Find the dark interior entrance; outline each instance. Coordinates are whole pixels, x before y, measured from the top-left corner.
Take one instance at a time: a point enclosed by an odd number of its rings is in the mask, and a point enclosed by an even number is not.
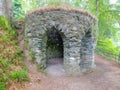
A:
[[[47,44],[46,51],[47,60],[46,64],[48,73],[50,73],[55,74],[53,73],[58,74],[60,75],[62,71],[63,73],[63,55],[64,57],[63,48],[63,41],[61,35],[57,30],[57,28],[56,30],[53,26],[52,29],[47,31],[47,42],[46,46]]]
[[[56,58],[63,58],[63,41],[61,36],[59,32],[53,27],[52,29],[47,31],[47,47],[46,48],[47,52],[46,53],[47,59]]]

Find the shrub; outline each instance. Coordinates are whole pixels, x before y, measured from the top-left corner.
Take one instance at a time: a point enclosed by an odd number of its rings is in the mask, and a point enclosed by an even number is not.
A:
[[[6,90],[5,85],[5,83],[1,82],[0,83],[0,90]]]
[[[23,81],[27,81],[28,79],[27,69],[25,69],[25,66],[23,62],[24,58],[24,56],[23,51],[19,48],[17,38],[17,32],[16,30],[11,28],[10,25],[9,21],[4,17],[2,16],[0,16],[0,90],[6,90],[11,84],[16,83],[13,81],[17,79],[20,83]],[[18,66],[21,70],[18,71]]]
[[[16,70],[18,71],[13,71],[12,76],[12,77],[14,80],[18,80],[18,82],[28,81],[29,80],[27,71],[25,70],[19,70],[21,71]]]
[[[98,40],[97,44],[97,48],[96,49],[97,53],[110,59],[116,59],[118,56],[120,52],[120,51],[113,43],[110,39],[107,38],[105,39]]]

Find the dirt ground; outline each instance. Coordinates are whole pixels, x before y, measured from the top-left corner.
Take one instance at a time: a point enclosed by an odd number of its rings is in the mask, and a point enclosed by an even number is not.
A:
[[[25,62],[29,70],[30,82],[25,84],[20,90],[120,90],[120,65],[112,61],[109,61],[98,55],[95,56],[96,70],[94,72],[84,75],[82,75],[78,77],[74,77],[65,75],[65,73],[60,71],[61,72],[57,71],[58,70],[61,70],[61,66],[59,65],[55,65],[58,66],[56,70],[51,68],[48,68],[48,74],[44,74],[40,72],[37,71],[35,65],[26,60]],[[54,68],[55,68],[55,66],[53,66]]]
[[[25,63],[28,68],[30,80],[30,82],[25,83],[17,90],[120,90],[120,65],[118,63],[111,61],[107,60],[104,58],[98,55],[95,55],[96,70],[95,68],[94,72],[84,75],[82,75],[78,77],[74,77],[66,75],[64,70],[61,64],[61,59],[58,60],[58,62],[54,62],[54,65],[52,64],[49,65],[46,71],[49,74],[40,73],[42,72],[37,71],[35,64],[34,64],[28,60],[28,52],[29,51],[25,50],[26,57],[25,59]],[[20,37],[19,35],[20,46],[21,48],[25,48],[23,46],[24,42],[21,35]]]

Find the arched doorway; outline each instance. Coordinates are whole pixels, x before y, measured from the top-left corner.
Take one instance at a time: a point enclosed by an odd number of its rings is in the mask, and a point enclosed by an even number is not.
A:
[[[52,30],[48,30],[47,33],[47,38],[46,51],[46,57],[47,59],[56,58],[63,58],[63,49],[64,51],[63,44],[63,40],[59,32],[56,28],[52,27]]]
[[[47,38],[46,49],[46,69],[47,73],[51,74],[60,75],[64,74],[65,73],[64,70],[64,65],[63,67],[64,59],[64,49],[63,40],[61,34],[60,30],[59,32],[54,26],[46,32],[47,36],[46,34]]]

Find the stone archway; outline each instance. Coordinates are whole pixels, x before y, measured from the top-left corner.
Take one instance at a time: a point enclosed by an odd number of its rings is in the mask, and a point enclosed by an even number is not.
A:
[[[62,33],[61,33],[54,27],[53,27],[47,31],[47,36],[46,34],[47,38],[47,42],[46,45],[47,43],[46,50],[46,55],[47,59],[54,58],[58,58],[56,57],[61,58],[63,57],[64,46],[63,43],[63,38]]]
[[[46,67],[46,50],[48,37],[47,36],[48,32],[52,31],[53,29],[53,28],[58,31],[61,36],[63,41],[64,51],[63,56],[64,54],[64,67],[67,73],[70,74],[74,75],[78,75],[82,72],[84,72],[89,71],[93,69],[95,65],[94,62],[94,51],[96,36],[95,37],[97,26],[97,20],[91,15],[88,12],[76,10],[72,9],[70,10],[59,8],[46,8],[44,9],[36,10],[31,12],[26,15],[25,28],[25,34],[27,38],[31,49],[35,54],[35,59],[38,64],[43,68]]]

